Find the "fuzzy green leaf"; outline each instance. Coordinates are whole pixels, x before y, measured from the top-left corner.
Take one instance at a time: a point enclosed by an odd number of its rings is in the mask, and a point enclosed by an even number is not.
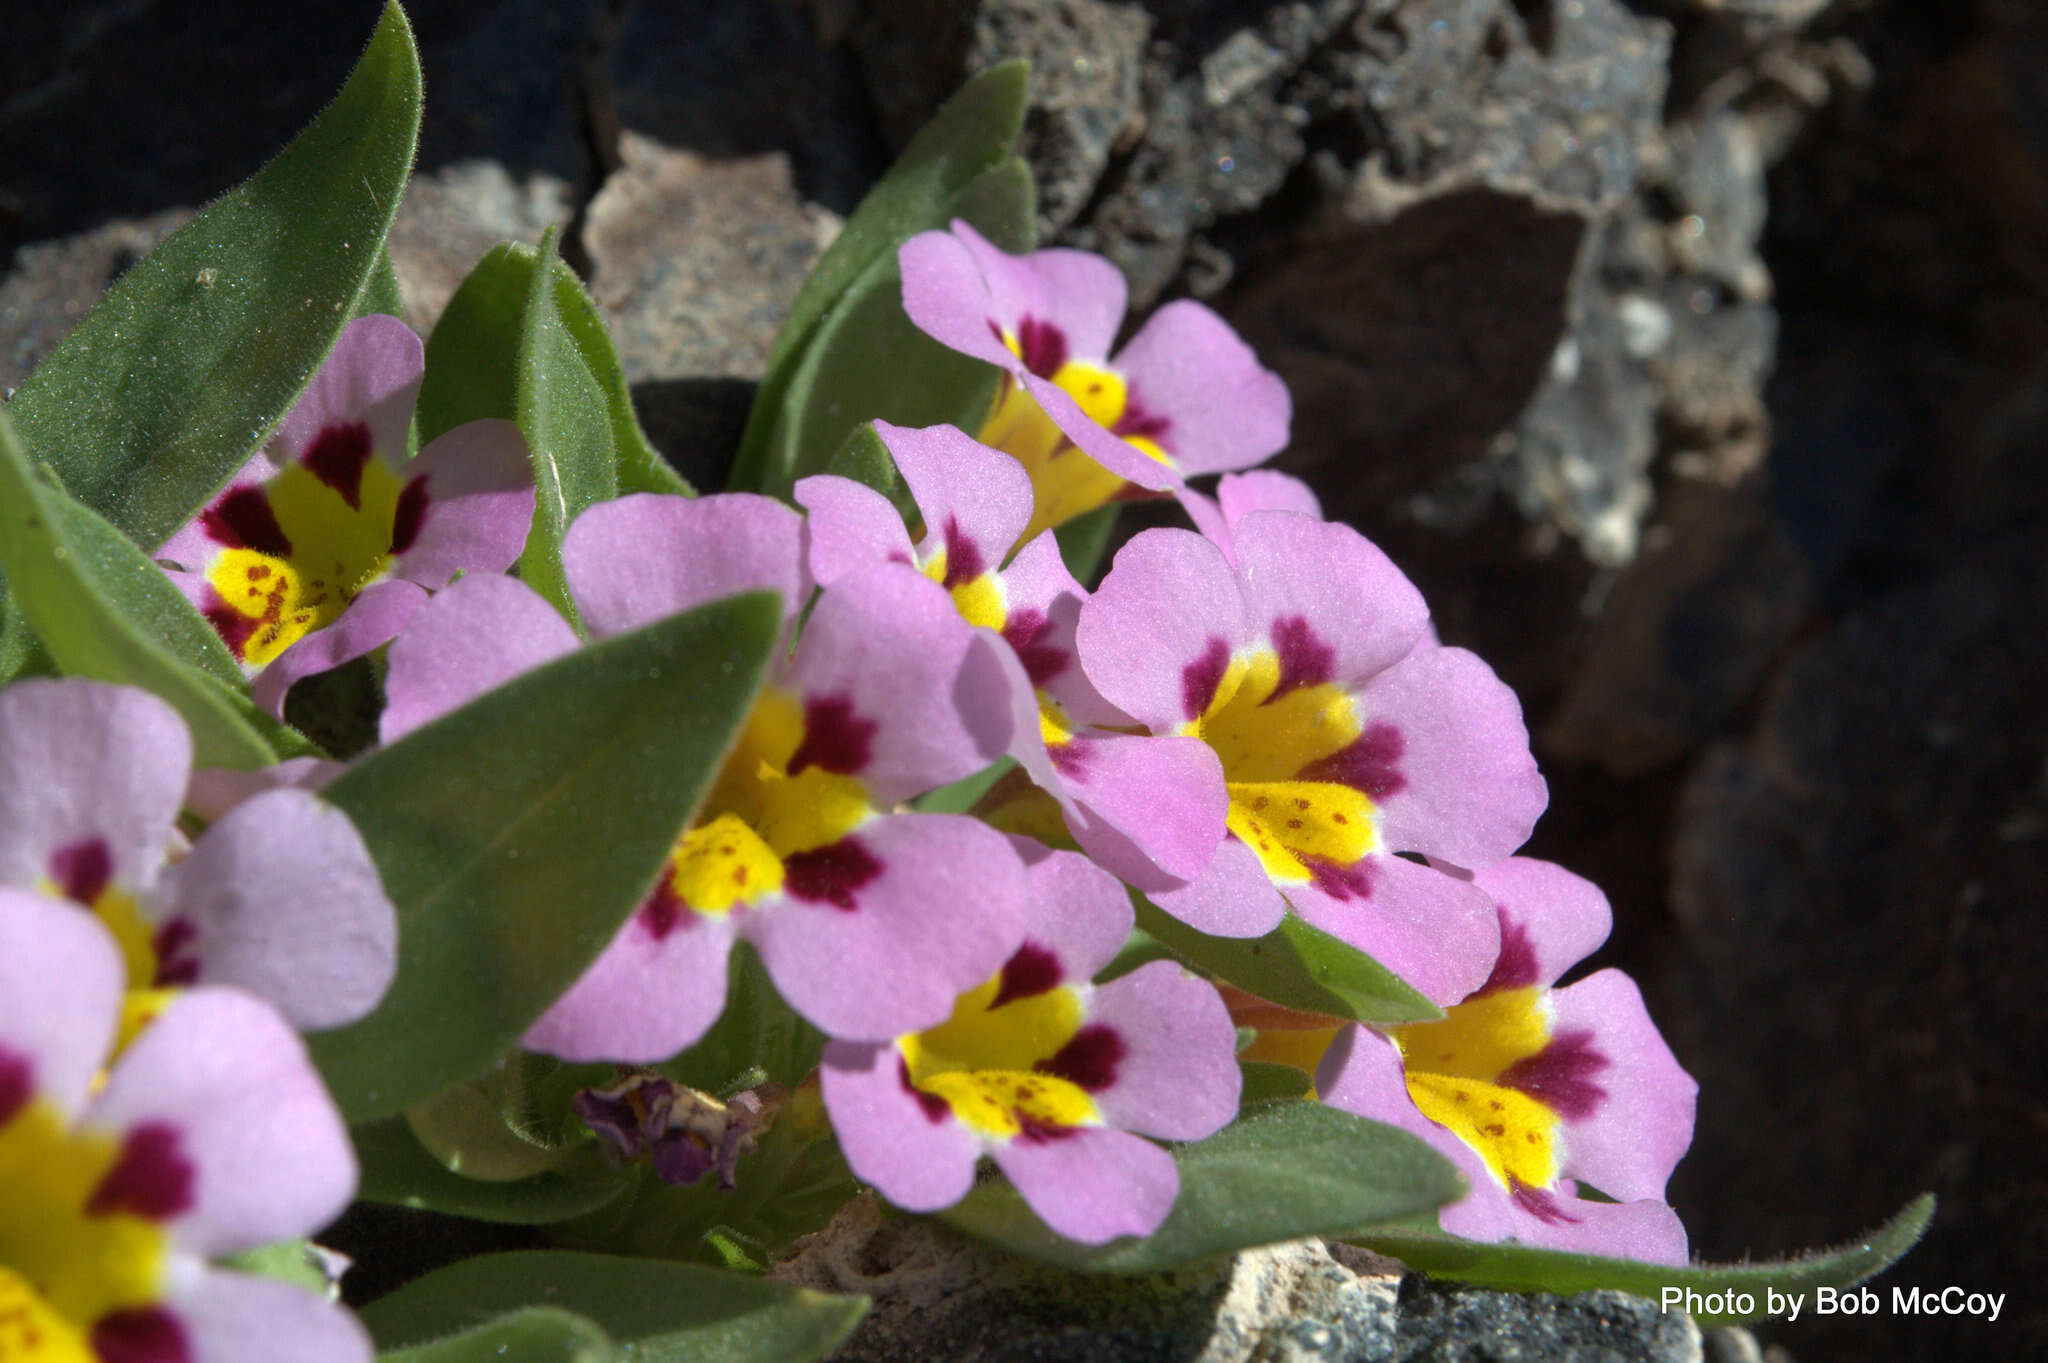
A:
[[[404,1347],[388,1349],[378,1355],[379,1363],[507,1363],[621,1363],[621,1351],[599,1326],[583,1317],[552,1306],[530,1306]]]
[[[1667,1288],[1690,1289],[1699,1293],[1750,1294],[1755,1311],[1694,1314],[1701,1326],[1736,1324],[1764,1318],[1767,1291],[1803,1296],[1810,1305],[1814,1289],[1849,1287],[1883,1271],[1909,1251],[1930,1224],[1936,1204],[1932,1194],[1922,1194],[1879,1228],[1840,1248],[1764,1263],[1673,1267],[1504,1243],[1478,1243],[1423,1229],[1383,1229],[1348,1238],[1431,1275],[1497,1289],[1572,1294],[1597,1290],[1616,1290],[1656,1299]]]
[[[604,639],[526,674],[359,760],[323,793],[358,826],[400,916],[398,976],[378,1009],[358,1023],[313,1037],[309,1043],[342,1110],[353,1124],[394,1114],[458,1082],[481,1075],[590,964],[645,895],[743,723],[777,636],[780,610],[774,595],[750,592]]]
[[[421,1145],[404,1118],[390,1118],[356,1128],[352,1133],[362,1170],[359,1199],[512,1224],[546,1224],[589,1213],[616,1199],[627,1188],[627,1176],[604,1166],[594,1147],[586,1146],[571,1153],[556,1169],[515,1181],[486,1181],[462,1176],[446,1168]]]
[[[866,1297],[834,1296],[704,1266],[562,1251],[530,1251],[478,1256],[429,1274],[364,1309],[362,1317],[381,1347],[401,1346],[473,1325],[476,1321],[541,1302],[586,1317],[627,1350],[635,1363],[807,1363],[827,1353],[846,1337],[867,1309]]]
[[[1465,1183],[1454,1167],[1424,1142],[1403,1131],[1312,1102],[1282,1100],[1248,1107],[1236,1123],[1207,1140],[1173,1149],[1182,1184],[1174,1208],[1158,1231],[1144,1239],[1125,1238],[1095,1248],[1065,1240],[1043,1225],[1007,1181],[980,1184],[942,1218],[958,1229],[1031,1258],[1086,1272],[1129,1274],[1156,1272],[1200,1259],[1305,1236],[1348,1237],[1365,1228],[1434,1209],[1462,1195]]]
[[[413,36],[402,9],[390,3],[340,95],[276,159],[175,233],[129,271],[19,389],[9,408],[29,444],[52,464],[68,491],[144,548],[154,548],[194,514],[240,467],[301,394],[370,286],[413,159],[420,117],[420,72]]]

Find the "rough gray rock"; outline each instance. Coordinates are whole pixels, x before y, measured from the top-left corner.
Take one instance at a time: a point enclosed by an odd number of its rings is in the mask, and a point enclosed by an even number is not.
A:
[[[548,226],[566,226],[572,215],[572,186],[554,176],[537,172],[517,182],[498,161],[466,161],[413,176],[387,243],[405,303],[405,321],[423,334],[429,333],[455,290],[485,252],[506,239],[534,244]]]
[[[114,279],[194,215],[190,208],[171,208],[139,220],[118,220],[77,236],[35,244],[17,251],[12,269],[0,282],[0,397],[11,393],[65,337]]]

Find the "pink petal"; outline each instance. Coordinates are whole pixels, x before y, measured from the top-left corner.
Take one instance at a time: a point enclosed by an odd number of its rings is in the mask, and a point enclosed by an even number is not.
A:
[[[1236,1028],[1216,988],[1171,961],[1155,961],[1096,989],[1089,1009],[1088,1024],[1112,1027],[1126,1048],[1113,1085],[1094,1096],[1106,1120],[1115,1127],[1172,1140],[1200,1140],[1223,1128],[1237,1113],[1242,1077],[1235,1059]]]
[[[1024,664],[1035,686],[1045,689],[1078,723],[1103,726],[1131,724],[1131,717],[1107,702],[1087,679],[1078,658],[1075,636],[1083,604],[1089,595],[1066,567],[1054,535],[1048,530],[1020,549],[1002,574],[1009,612],[1003,633]]]
[[[395,637],[427,599],[427,591],[415,583],[401,579],[386,579],[364,588],[332,624],[310,632],[277,657],[252,679],[255,702],[273,716],[282,719],[287,692],[299,680],[334,668],[366,654]]]
[[[808,721],[841,718],[857,727],[861,740],[847,746],[844,773],[860,779],[876,805],[887,806],[980,771],[1009,748],[1016,719],[1011,696],[1012,680],[998,656],[998,646],[960,617],[944,590],[912,569],[885,563],[848,577],[818,599],[782,685],[803,697]]]
[[[1153,491],[1170,491],[1181,486],[1184,475],[1177,464],[1162,463],[1113,433],[1084,413],[1074,399],[1063,389],[1047,379],[1026,372],[1018,379],[1062,433],[1085,453],[1106,468],[1138,486]]]
[[[1500,929],[1491,899],[1468,882],[1396,856],[1373,853],[1360,862],[1369,890],[1363,897],[1339,898],[1314,883],[1288,887],[1286,896],[1304,921],[1364,951],[1440,1007],[1461,1002],[1486,980],[1499,954]]]
[[[1182,299],[1159,308],[1116,357],[1115,365],[1125,375],[1132,404],[1171,422],[1159,440],[1186,476],[1245,468],[1279,451],[1288,441],[1292,399],[1278,375],[1260,365],[1254,353],[1219,316],[1203,304]]]
[[[457,427],[432,442],[398,473],[407,483],[425,478],[426,510],[414,543],[393,562],[393,573],[432,589],[442,588],[458,573],[503,572],[519,558],[531,530],[535,495],[528,446],[516,425],[507,420],[479,420]]]
[[[794,1009],[833,1038],[877,1042],[935,1025],[949,1016],[957,995],[982,983],[1006,962],[1022,941],[1029,899],[1024,871],[1008,841],[986,825],[961,815],[895,814],[871,820],[848,837],[856,849],[826,849],[842,867],[857,860],[860,874],[828,887],[836,897],[804,899],[790,883],[776,901],[745,917],[738,929],[754,942],[777,989]]]
[[[4,1128],[19,1104],[39,1095],[68,1117],[78,1109],[114,1041],[124,983],[124,966],[112,937],[93,916],[72,905],[14,889],[0,888],[0,1128]]]
[[[1086,676],[1104,697],[1155,733],[1172,733],[1204,712],[1223,664],[1247,640],[1248,622],[1236,576],[1219,548],[1198,535],[1181,530],[1158,529],[1142,532],[1119,550],[1110,573],[1082,610],[1075,637]],[[1205,689],[1199,682],[1203,676],[1212,678]]]
[[[414,729],[461,706],[530,669],[575,650],[580,645],[574,631],[554,608],[524,583],[496,574],[465,577],[425,602],[387,653],[386,704],[380,718],[380,741],[388,746]]]
[[[53,877],[53,858],[90,849],[103,860],[113,883],[141,889],[154,881],[164,861],[191,764],[192,744],[184,722],[171,707],[146,691],[81,679],[29,679],[0,691],[0,883],[32,888]]]
[[[925,534],[920,546],[927,559],[942,547],[948,551],[945,584],[950,587],[999,569],[1030,520],[1035,499],[1029,476],[1017,459],[983,445],[951,426],[912,429],[875,421],[875,428],[890,452],[922,515]]]
[[[1123,274],[1108,258],[1092,253],[1058,247],[1014,256],[991,244],[966,220],[954,219],[951,230],[973,256],[985,280],[995,309],[992,318],[1013,331],[1019,318],[1027,315],[1059,327],[1066,339],[1069,356],[1099,362],[1106,358],[1127,306],[1127,287]]]
[[[1607,1062],[1591,1079],[1605,1093],[1587,1118],[1566,1122],[1564,1172],[1619,1200],[1662,1199],[1670,1174],[1691,1144],[1698,1086],[1680,1065],[1650,1018],[1635,982],[1618,970],[1605,969],[1551,994],[1553,1039],[1577,1032],[1590,1032],[1589,1046]]]
[[[177,1287],[168,1309],[183,1330],[189,1350],[189,1363],[240,1363],[259,1358],[275,1363],[369,1363],[374,1347],[362,1324],[345,1308],[294,1284],[232,1272],[204,1269]]]
[[[966,242],[949,231],[933,230],[913,236],[898,249],[898,264],[902,282],[902,302],[909,319],[929,336],[953,349],[1011,371],[1020,364],[1000,339],[999,328],[1016,329],[1020,304],[1015,296],[995,299],[975,255]]]
[[[563,544],[564,567],[578,611],[594,636],[620,633],[713,600],[754,589],[771,589],[781,594],[785,621],[796,618],[810,592],[810,582],[803,566],[803,522],[793,510],[769,497],[731,492],[694,499],[658,494],[635,494],[588,508],[570,527]]]
[[[991,1151],[994,1161],[1044,1223],[1065,1238],[1097,1245],[1124,1235],[1150,1235],[1166,1218],[1178,1194],[1178,1171],[1169,1153],[1138,1136],[1108,1128],[1073,1128],[1045,1138],[1017,1137]]]
[[[809,514],[806,520],[806,556],[811,575],[821,587],[829,587],[852,572],[884,561],[914,566],[913,548],[901,515],[887,497],[860,483],[843,477],[820,475],[798,480],[792,496]]]
[[[181,922],[193,933],[189,949],[199,968],[193,982],[237,985],[273,1003],[301,1030],[335,1027],[365,1015],[380,1001],[396,970],[397,919],[366,846],[347,816],[305,791],[278,788],[240,803],[208,828],[185,858],[166,873],[153,906],[162,932]]]
[[[420,338],[396,318],[372,314],[349,323],[308,387],[265,447],[272,463],[281,468],[298,458],[322,431],[333,425],[362,422],[370,427],[373,449],[394,465],[401,461],[408,444],[408,430],[424,366],[424,348]]]
[[[1366,726],[1387,722],[1399,733],[1401,787],[1380,800],[1381,830],[1389,849],[1422,852],[1466,867],[1491,865],[1509,855],[1525,842],[1547,802],[1547,788],[1532,757],[1518,699],[1481,659],[1460,648],[1420,650],[1373,679],[1356,693]]]
[[[186,990],[123,1052],[104,1088],[84,1113],[83,1124],[117,1134],[148,1124],[174,1133],[176,1156],[193,1166],[189,1206],[166,1220],[178,1245],[209,1257],[312,1234],[341,1212],[355,1189],[356,1166],[345,1128],[296,1034],[268,1004],[229,988]]]
[[[1469,877],[1493,899],[1503,920],[1502,952],[1486,987],[1549,986],[1603,943],[1611,930],[1612,912],[1606,897],[1595,884],[1554,864],[1528,857],[1511,857]]]
[[[1235,837],[1226,837],[1201,875],[1184,886],[1146,893],[1154,905],[1198,930],[1223,937],[1260,937],[1278,927],[1284,917],[1287,903],[1266,874],[1255,854]]]
[[[1270,469],[1257,469],[1242,473],[1227,473],[1218,481],[1217,494],[1221,513],[1231,525],[1256,511],[1287,511],[1321,520],[1323,515],[1319,499],[1307,484],[1289,475]]]
[[[1072,743],[1059,773],[1071,806],[1067,820],[1078,844],[1107,869],[1142,890],[1165,889],[1201,877],[1224,839],[1228,798],[1221,763],[1213,748],[1198,739],[1091,732]]]
[[[1613,1204],[1567,1197],[1561,1191],[1554,1193],[1556,1214],[1542,1219],[1508,1198],[1509,1234],[1518,1241],[1551,1249],[1678,1266],[1689,1262],[1688,1237],[1675,1211],[1659,1200],[1639,1200]],[[1443,1228],[1452,1231],[1448,1210]]]
[[[347,769],[347,764],[319,758],[301,756],[251,771],[211,768],[193,772],[184,801],[185,809],[207,821],[217,820],[240,803],[272,790],[289,789],[317,792]]]
[[[1379,549],[1347,525],[1316,520],[1290,512],[1258,512],[1232,524],[1231,533],[1250,629],[1281,654],[1284,686],[1323,682],[1356,683],[1383,671],[1410,653],[1429,616],[1420,592]]]
[[[846,1162],[858,1178],[875,1186],[891,1202],[910,1211],[932,1212],[958,1203],[972,1185],[978,1150],[977,1138],[946,1109],[928,1111],[908,1086],[901,1056],[894,1042],[867,1045],[834,1040],[825,1047],[820,1070],[824,1100]]]
[[[670,1058],[702,1038],[723,1012],[727,994],[728,962],[737,927],[735,917],[698,913],[684,907],[666,932],[644,910],[635,914],[585,973],[524,1035],[523,1047],[574,1061],[608,1060],[630,1064],[655,1063]]]
[[[1061,982],[1085,984],[1121,950],[1134,926],[1135,916],[1125,889],[1115,878],[1079,854],[1049,849],[1026,838],[1014,837],[1009,840],[1025,863],[1031,907],[1026,929],[1029,941],[1057,956],[1061,969]]]

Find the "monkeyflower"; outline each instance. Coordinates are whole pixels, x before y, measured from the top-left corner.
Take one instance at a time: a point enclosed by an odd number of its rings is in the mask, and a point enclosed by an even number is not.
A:
[[[872,1041],[943,1019],[955,995],[992,971],[1015,949],[1025,902],[1024,869],[1002,835],[968,817],[897,811],[905,800],[983,769],[1009,741],[994,651],[927,578],[899,564],[884,564],[839,583],[819,597],[792,652],[783,651],[691,826],[682,832],[650,895],[586,974],[526,1035],[528,1047],[576,1060],[663,1061],[696,1041],[723,1011],[731,946],[745,937],[790,1006],[830,1035]],[[750,588],[779,591],[789,629],[809,596],[800,517],[776,501],[741,493],[694,499],[638,494],[587,509],[564,537],[564,570],[579,615],[596,637],[615,633]],[[483,691],[578,646],[574,631],[536,593],[507,577],[471,576],[432,599],[391,647],[381,734],[386,742]]]
[[[115,1042],[125,984],[121,952],[100,923],[46,897],[0,889],[0,1357],[30,1363],[192,1363],[263,1358],[281,1363],[368,1363],[369,1337],[346,1310],[294,1285],[214,1268],[209,1260],[313,1233],[343,1210],[353,1193],[357,1171],[346,1131],[294,1031],[269,1006],[235,989],[202,987],[184,992],[104,1071]]]
[[[251,679],[257,702],[277,717],[294,682],[361,656],[390,640],[430,593],[462,572],[504,570],[521,554],[530,526],[535,496],[526,446],[515,424],[497,419],[455,427],[408,460],[408,429],[424,366],[420,338],[395,318],[372,314],[349,324],[307,390],[271,439],[216,498],[157,551],[156,557],[216,630]]]
[[[170,706],[148,692],[81,679],[32,679],[0,690],[0,884],[68,900],[99,919],[119,942],[134,1005],[145,1014],[166,1001],[161,991],[199,984],[233,984],[267,999],[302,1029],[330,1028],[362,1017],[381,999],[396,970],[396,916],[363,840],[345,815],[305,790],[285,788],[258,793],[221,814],[173,865],[169,854],[184,841],[175,827],[190,772],[192,744],[184,722]]]
[[[1515,697],[1481,660],[1464,650],[1426,645],[1427,611],[1417,590],[1376,547],[1348,527],[1292,511],[1259,509],[1230,525],[1231,555],[1198,533],[1167,529],[1145,531],[1122,548],[1109,575],[1081,611],[1075,641],[1089,681],[1149,733],[1197,737],[1217,752],[1227,797],[1226,832],[1204,870],[1177,888],[1147,891],[1157,905],[1201,930],[1250,937],[1275,928],[1286,910],[1372,954],[1435,1002],[1456,1002],[1480,983],[1497,944],[1495,916],[1485,896],[1461,879],[1396,854],[1413,851],[1459,866],[1488,866],[1524,842],[1547,799]]]
[[[911,429],[873,423],[915,500],[924,527],[915,545],[892,502],[859,482],[828,475],[800,481],[795,497],[809,510],[809,564],[821,584],[829,585],[870,564],[893,561],[911,565],[944,587],[963,618],[1000,636],[1015,658],[1008,680],[1014,718],[1011,754],[1058,804],[1065,829],[1097,863],[1140,888],[1165,887],[1200,874],[1223,831],[1223,803],[1217,758],[1199,739],[1130,733],[1132,718],[1108,703],[1086,679],[1074,651],[1074,631],[1086,593],[1065,566],[1054,538],[1044,531],[1018,549],[1032,510],[1032,489],[1020,463],[948,426]]]
[[[1664,1198],[1666,1182],[1691,1141],[1697,1085],[1681,1068],[1649,1017],[1635,983],[1618,970],[1604,969],[1559,989],[1557,979],[1606,939],[1612,921],[1608,903],[1596,886],[1552,864],[1517,857],[1477,873],[1473,880],[1496,904],[1502,944],[1490,976],[1440,1021],[1391,1028],[1386,1034],[1355,1025],[1339,1031],[1316,1071],[1318,1091],[1329,1104],[1409,1130],[1447,1154],[1466,1176],[1471,1192],[1439,1213],[1442,1229],[1472,1240],[1501,1240],[1669,1264],[1687,1262],[1687,1235]],[[1590,1188],[1612,1202],[1581,1197]]]
[[[1191,476],[1249,467],[1286,445],[1292,405],[1285,386],[1212,310],[1188,299],[1162,306],[1113,358],[1109,351],[1125,312],[1128,288],[1120,271],[1103,256],[1057,248],[1015,257],[995,247],[962,220],[912,238],[899,251],[905,312],[917,326],[951,348],[1000,367],[1002,377],[995,405],[976,435],[1024,463],[1034,490],[1034,509],[1024,540],[1135,489],[1177,492]]]
[[[1032,898],[1024,941],[996,973],[960,995],[945,1022],[880,1043],[830,1042],[821,1061],[824,1102],[850,1167],[897,1205],[913,1211],[941,1210],[967,1194],[980,1156],[988,1155],[1047,1226],[1070,1239],[1091,1243],[1156,1231],[1178,1195],[1178,1170],[1167,1152],[1142,1137],[1195,1141],[1214,1133],[1235,1115],[1241,1080],[1234,1058],[1235,1028],[1214,988],[1170,961],[1155,961],[1104,985],[1090,983],[1129,937],[1134,917],[1123,887],[1079,855],[1025,845]]]

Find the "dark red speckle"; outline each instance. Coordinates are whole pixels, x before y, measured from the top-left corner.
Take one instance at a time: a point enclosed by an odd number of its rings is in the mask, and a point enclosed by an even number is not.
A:
[[[1058,986],[1064,976],[1057,955],[1035,942],[1026,941],[1003,967],[996,992],[987,1006],[991,1011],[1015,1000],[1043,994]]]
[[[1511,1199],[1517,1206],[1548,1225],[1578,1224],[1579,1219],[1565,1212],[1558,1198],[1551,1192],[1511,1178]]]
[[[1490,976],[1476,993],[1482,995],[1499,990],[1526,987],[1540,983],[1537,953],[1528,930],[1510,917],[1504,907],[1497,906],[1501,942],[1500,953]]]
[[[59,848],[50,859],[50,878],[64,896],[89,907],[106,891],[111,879],[111,853],[103,839],[91,838]]]
[[[1278,658],[1281,673],[1278,684],[1265,703],[1271,703],[1295,689],[1326,683],[1334,679],[1335,650],[1319,638],[1305,617],[1292,616],[1275,620],[1269,633]]]
[[[806,696],[804,735],[787,768],[789,775],[794,776],[813,766],[837,774],[853,774],[864,768],[870,760],[872,741],[878,729],[877,723],[858,715],[849,695]]]
[[[1200,719],[1207,710],[1228,668],[1230,657],[1230,646],[1222,638],[1212,636],[1198,659],[1184,666],[1182,674],[1183,703],[1186,718],[1190,720]]]
[[[1063,331],[1055,325],[1026,315],[1020,322],[1018,332],[1020,357],[1027,370],[1041,378],[1052,379],[1068,360],[1068,344]]]
[[[907,1062],[899,1051],[898,1056],[899,1079],[904,1091],[914,1099],[929,1122],[937,1125],[951,1118],[951,1107],[944,1099],[918,1088],[912,1079]]]
[[[35,1096],[34,1065],[28,1058],[0,1048],[0,1129],[4,1127]]]
[[[1580,1029],[1556,1034],[1544,1049],[1513,1064],[1498,1077],[1499,1083],[1533,1097],[1569,1121],[1582,1121],[1597,1111],[1608,1095],[1596,1080],[1609,1063],[1605,1055],[1594,1049],[1591,1031]]]
[[[402,490],[395,506],[390,551],[394,555],[404,554],[414,545],[425,524],[429,509],[427,479],[425,475],[419,475],[410,480]]]
[[[192,1357],[183,1326],[174,1315],[160,1307],[137,1307],[110,1312],[95,1322],[90,1335],[91,1346],[100,1363],[189,1363]]]
[[[1405,741],[1400,731],[1389,723],[1378,721],[1368,725],[1358,738],[1341,750],[1304,768],[1299,779],[1340,783],[1360,791],[1377,803],[1405,788],[1405,778],[1396,765],[1405,753]]]
[[[1035,1071],[1067,1080],[1090,1092],[1099,1092],[1114,1084],[1120,1064],[1127,1054],[1126,1045],[1115,1030],[1103,1024],[1092,1024],[1081,1028],[1055,1055],[1036,1064]]]
[[[785,857],[785,892],[800,901],[830,904],[844,911],[854,911],[858,906],[854,893],[878,876],[884,867],[856,838],[848,837],[827,846]]]
[[[1072,653],[1049,639],[1054,624],[1046,613],[1034,608],[1026,608],[1010,613],[1001,633],[1017,655],[1034,687],[1043,687],[1061,674],[1069,665]]]
[[[144,1122],[129,1130],[114,1163],[85,1204],[88,1216],[124,1213],[161,1222],[192,1207],[195,1168],[182,1152],[179,1131],[167,1123]]]
[[[372,453],[372,435],[366,423],[356,422],[325,426],[306,447],[300,457],[305,468],[336,492],[351,509],[359,509],[363,471]]]
[[[201,526],[209,537],[228,548],[246,548],[278,558],[288,558],[292,551],[291,542],[282,529],[264,491],[259,487],[244,486],[230,489],[201,514]]]

